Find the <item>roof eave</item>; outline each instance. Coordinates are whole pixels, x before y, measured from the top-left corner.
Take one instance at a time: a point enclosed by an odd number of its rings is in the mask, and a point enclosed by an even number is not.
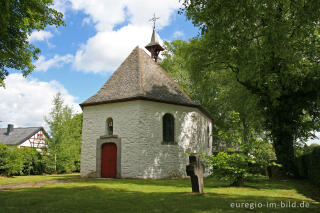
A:
[[[157,102],[176,105],[182,106],[193,107],[197,108],[205,115],[211,120],[213,121],[213,117],[199,104],[196,104],[180,103],[168,101],[156,99],[151,98],[142,96],[138,96],[136,97],[132,97],[120,99],[116,99],[103,101],[87,103],[83,103],[79,104],[82,109],[85,107],[90,106],[100,105],[105,104],[116,103],[130,101],[141,100]]]

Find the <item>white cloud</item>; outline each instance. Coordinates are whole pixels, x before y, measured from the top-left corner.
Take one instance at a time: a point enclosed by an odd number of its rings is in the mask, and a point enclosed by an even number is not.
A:
[[[52,107],[53,97],[59,92],[61,92],[62,96],[65,101],[65,103],[74,108],[77,112],[81,112],[79,105],[75,103],[76,98],[69,94],[67,90],[62,85],[56,81],[45,82],[34,79],[26,79],[20,74],[11,74],[5,79],[6,88],[0,88],[0,120],[3,121],[0,125],[4,127],[9,123],[13,124],[16,126],[46,126],[44,120],[44,116],[48,115]]]
[[[151,36],[150,30],[148,27],[142,26],[138,27],[138,26],[129,25],[124,27],[117,31],[98,32],[95,36],[90,38],[85,45],[82,46],[77,52],[74,59],[74,68],[77,70],[81,70],[87,72],[95,72],[93,73],[103,72],[114,71],[120,64],[138,44],[141,48],[150,40]]]
[[[97,32],[83,44],[81,44],[74,57],[73,66],[76,70],[80,71],[97,73],[104,72],[111,72],[115,70],[134,47],[138,45],[142,47],[146,45],[150,39],[152,31],[152,23],[148,20],[152,19],[154,12],[158,18],[156,25],[158,31],[170,24],[171,15],[173,15],[182,4],[177,0],[164,0],[160,1],[144,0],[89,0],[54,0],[54,8],[62,12],[66,15],[66,11],[72,11],[81,12],[87,15],[82,21],[82,25],[93,24]],[[69,54],[68,60],[58,60],[61,58],[54,58],[47,60],[42,56],[37,63],[39,70],[45,71],[54,66],[58,66],[59,62],[66,63],[72,62],[72,58]]]
[[[125,6],[125,1],[123,0],[116,0],[118,1],[110,0],[70,0],[71,4],[71,8],[74,10],[82,11],[86,14],[89,15],[90,19],[94,22],[97,30],[99,31],[112,30],[115,24],[123,23],[121,22],[125,21],[125,12],[124,10]]]
[[[142,47],[146,45],[150,39],[152,31],[152,23],[148,22],[154,13],[160,18],[157,22],[157,28],[158,30],[170,24],[170,17],[180,6],[179,0],[164,0],[155,2],[150,0],[120,0],[116,1],[112,0],[93,0],[89,1],[85,0],[70,0],[71,8],[76,11],[81,11],[87,15],[82,22],[84,24],[93,23],[97,31],[96,35],[88,39],[86,43],[81,45],[80,49],[76,52],[73,64],[74,68],[79,71],[99,73],[100,72],[110,72],[115,70],[134,47],[138,45]],[[120,28],[116,29],[117,26],[121,26]]]
[[[39,41],[48,41],[49,38],[53,37],[53,34],[51,32],[40,30],[42,31],[36,31],[32,32],[28,39],[30,42]]]
[[[161,29],[166,26],[170,23],[170,17],[181,5],[178,0],[163,0],[159,1],[147,0],[127,0],[126,3],[127,8],[130,18],[130,22],[135,25],[144,25],[151,26],[149,21],[153,16],[155,13],[156,17],[160,17],[161,18],[157,20],[157,29]]]
[[[54,0],[53,3],[53,4],[52,8],[64,14],[65,14],[66,11],[70,5],[70,2],[67,0]]]
[[[41,55],[38,60],[34,63],[36,66],[36,70],[39,71],[44,71],[44,72],[51,68],[55,67],[58,68],[64,65],[72,62],[73,60],[73,56],[70,54],[68,54],[63,56],[57,55],[56,54],[53,58],[46,60],[45,56]]]
[[[184,37],[184,33],[181,31],[175,31],[173,35],[173,39],[174,38]]]

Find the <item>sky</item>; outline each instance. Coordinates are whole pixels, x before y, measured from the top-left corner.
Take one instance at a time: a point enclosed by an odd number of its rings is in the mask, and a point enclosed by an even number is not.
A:
[[[34,72],[25,79],[19,71],[12,70],[5,81],[6,88],[0,88],[0,127],[7,127],[8,123],[18,127],[43,126],[47,128],[44,117],[48,115],[52,107],[52,102],[55,95],[60,92],[66,104],[72,107],[75,112],[82,112],[79,104],[86,100],[97,92],[122,62],[137,45],[142,48],[150,42],[153,24],[150,20],[154,14],[159,18],[156,23],[156,29],[161,42],[179,39],[187,40],[198,35],[198,29],[183,15],[178,15],[178,11],[182,4],[177,0],[164,0],[159,1],[147,0],[54,0],[53,8],[63,13],[66,27],[49,26],[43,31],[33,31],[28,40],[42,50],[38,60],[33,63],[37,66]],[[315,142],[320,143],[319,140],[310,140],[309,144]]]
[[[53,8],[63,13],[66,27],[49,26],[43,31],[34,31],[29,38],[29,42],[41,49],[39,59],[33,63],[37,66],[35,71],[26,78],[22,76],[20,71],[12,70],[5,81],[6,88],[0,88],[0,127],[5,127],[10,123],[17,127],[40,126],[46,127],[44,116],[48,116],[51,109],[54,96],[60,91],[66,103],[77,112],[81,112],[79,104],[96,93],[133,49],[138,45],[142,48],[150,42],[153,25],[149,20],[156,14],[159,18],[156,23],[156,29],[161,42],[179,39],[186,40],[197,35],[198,31],[186,17],[177,13],[182,4],[177,0],[165,0],[159,1],[145,0],[54,0]]]

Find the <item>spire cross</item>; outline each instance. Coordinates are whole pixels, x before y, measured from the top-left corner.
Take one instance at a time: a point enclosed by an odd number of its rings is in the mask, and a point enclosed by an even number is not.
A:
[[[155,14],[155,12],[153,16],[149,21],[152,21],[154,25],[153,27],[155,30],[155,26],[156,20],[160,18],[161,17],[156,17]]]

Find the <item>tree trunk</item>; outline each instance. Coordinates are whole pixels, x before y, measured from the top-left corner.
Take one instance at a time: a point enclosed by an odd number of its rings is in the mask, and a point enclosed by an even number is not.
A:
[[[245,117],[241,116],[241,113],[240,115],[240,119],[242,122],[243,129],[242,140],[244,144],[245,142],[247,149],[245,150],[241,150],[244,151],[246,153],[250,152],[252,145],[250,140],[249,139],[249,127],[246,121]]]
[[[54,173],[57,174],[57,165],[56,167],[57,163],[57,156],[56,152],[57,154],[56,150],[56,146],[55,144],[54,151]]]
[[[244,180],[243,175],[238,175],[240,176],[237,176],[233,182],[233,183],[230,184],[230,186],[237,186],[235,187],[242,186],[244,182]]]
[[[297,172],[296,168],[294,164],[294,148],[293,144],[294,140],[293,134],[292,132],[288,130],[289,129],[285,127],[283,128],[272,129],[272,134],[275,151],[277,158],[277,162],[283,166],[282,168],[286,171],[296,176]]]
[[[57,157],[56,159],[56,152],[54,155],[54,171],[55,175],[57,172],[56,165],[57,165],[56,161]]]

